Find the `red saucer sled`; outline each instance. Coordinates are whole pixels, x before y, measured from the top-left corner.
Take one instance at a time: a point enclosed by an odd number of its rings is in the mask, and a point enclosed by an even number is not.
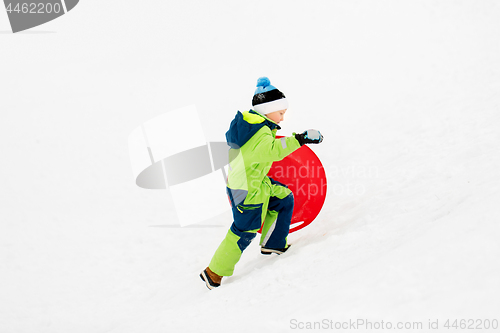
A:
[[[326,175],[321,162],[315,153],[306,145],[304,145],[280,161],[274,162],[267,176],[288,186],[293,193],[294,197],[294,209],[290,229],[290,233],[297,231],[312,223],[321,210],[325,200],[327,187]],[[275,138],[280,138],[283,136],[278,136]]]

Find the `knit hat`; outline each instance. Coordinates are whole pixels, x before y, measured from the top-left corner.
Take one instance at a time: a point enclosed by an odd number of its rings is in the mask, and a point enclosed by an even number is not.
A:
[[[288,102],[284,94],[275,87],[270,84],[270,80],[266,77],[260,77],[257,82],[257,88],[255,91],[252,101],[253,109],[258,112],[265,115],[269,113],[281,110],[288,109]]]

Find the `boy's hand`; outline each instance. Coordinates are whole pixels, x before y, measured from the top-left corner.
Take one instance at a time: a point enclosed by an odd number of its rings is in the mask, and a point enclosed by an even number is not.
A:
[[[323,140],[323,135],[317,130],[309,129],[311,130],[307,130],[300,134],[295,134],[295,137],[299,142],[301,146],[305,144],[318,144],[322,142]]]

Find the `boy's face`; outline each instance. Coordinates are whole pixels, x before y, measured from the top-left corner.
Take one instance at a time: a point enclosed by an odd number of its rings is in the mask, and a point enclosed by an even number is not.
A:
[[[285,110],[281,110],[273,112],[266,114],[266,117],[278,124],[282,121],[284,120],[284,114],[286,113],[287,109],[283,109]]]

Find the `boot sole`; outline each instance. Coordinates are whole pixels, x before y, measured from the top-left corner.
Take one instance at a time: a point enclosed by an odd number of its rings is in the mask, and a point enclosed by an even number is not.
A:
[[[220,286],[220,284],[218,284],[212,281],[208,275],[206,274],[206,270],[205,270],[200,274],[200,278],[204,281],[206,285],[209,290],[212,290]]]
[[[286,252],[286,250],[284,251],[279,250],[275,249],[261,248],[261,254],[266,255],[272,255],[270,254],[274,253],[278,255],[282,254]],[[286,249],[288,250],[288,249],[290,246]]]

